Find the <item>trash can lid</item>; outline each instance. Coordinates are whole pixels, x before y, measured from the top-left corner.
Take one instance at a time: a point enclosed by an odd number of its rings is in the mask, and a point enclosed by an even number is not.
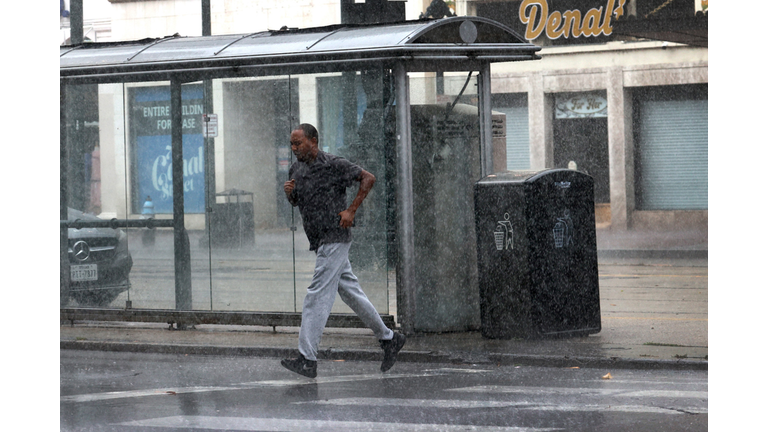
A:
[[[504,183],[532,183],[550,176],[575,178],[588,175],[578,171],[568,169],[554,168],[556,169],[532,170],[508,171],[498,172],[487,176],[478,181],[476,185],[482,185]]]
[[[527,180],[536,175],[540,171],[505,171],[491,174],[483,178],[476,183],[479,185],[485,184],[506,183],[519,183]]]

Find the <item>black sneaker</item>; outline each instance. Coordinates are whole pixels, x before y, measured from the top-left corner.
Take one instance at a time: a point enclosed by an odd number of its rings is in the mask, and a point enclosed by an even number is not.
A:
[[[308,360],[301,354],[299,354],[299,357],[295,359],[283,359],[280,364],[287,369],[291,371],[310,378],[315,378],[317,375],[317,361]]]
[[[402,349],[406,341],[406,337],[399,333],[394,333],[393,339],[389,340],[380,340],[380,345],[384,352],[384,358],[381,367],[381,371],[385,372],[391,368],[396,362],[398,352]]]

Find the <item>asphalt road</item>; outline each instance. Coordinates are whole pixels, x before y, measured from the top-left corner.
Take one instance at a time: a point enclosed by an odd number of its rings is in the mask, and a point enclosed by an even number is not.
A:
[[[314,381],[284,370],[277,359],[261,358],[100,352],[64,350],[60,352],[60,426],[62,431],[169,431],[194,430],[261,431],[591,431],[702,431],[708,428],[708,373],[704,371],[645,371],[621,370],[608,372],[595,369],[523,367],[464,366],[411,363],[399,363],[385,375],[378,372],[378,362],[321,361]]]

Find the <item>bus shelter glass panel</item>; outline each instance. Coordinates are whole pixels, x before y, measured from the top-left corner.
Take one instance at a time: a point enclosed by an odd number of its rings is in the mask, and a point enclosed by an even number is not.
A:
[[[453,329],[460,330],[471,328],[478,315],[476,249],[475,243],[473,186],[481,177],[481,152],[478,90],[479,73],[468,72],[409,73],[412,160],[414,239],[416,262],[416,328],[424,331]]]
[[[168,81],[129,87],[122,84],[104,84],[70,85],[65,88],[66,139],[68,164],[66,182],[69,219],[79,219],[83,221],[136,219],[149,216],[149,210],[158,218],[170,217],[165,209],[167,188],[165,182],[170,183],[170,95]],[[147,229],[143,228],[69,228],[68,232],[69,276],[69,297],[62,300],[62,305],[85,307],[126,307],[174,309],[175,305],[174,284],[174,257],[172,231],[168,228]]]
[[[137,217],[154,217],[158,219],[173,219],[173,199],[171,139],[171,114],[170,85],[166,81],[125,85],[125,93],[128,112],[127,119],[129,158],[131,169],[128,180],[131,190],[129,199],[131,214]],[[191,273],[191,300],[191,309],[208,309],[210,293],[207,250],[201,251],[198,246],[205,219],[205,148],[202,134],[203,88],[199,82],[182,85],[181,95],[184,214],[185,225],[190,247],[189,254]],[[150,271],[137,286],[133,308],[174,309],[177,305],[174,266],[174,233],[172,228],[134,229],[142,247],[140,257]]]
[[[366,96],[361,72],[296,75],[213,80],[213,111],[217,117],[218,134],[215,138],[215,179],[209,180],[216,186],[215,201],[208,226],[208,244],[210,255],[212,309],[275,312],[299,312],[313,274],[316,255],[310,251],[299,212],[288,203],[283,188],[295,159],[290,147],[290,133],[299,123],[309,123],[318,127],[320,150],[346,157],[377,175],[379,182],[357,213],[350,261],[367,294],[381,313],[388,313],[387,269],[386,182],[384,151],[383,130],[380,126],[383,109],[380,72],[376,78],[379,84],[370,96]],[[368,136],[360,129],[364,116],[368,122],[378,121],[378,127],[368,126]],[[338,300],[332,312],[352,312]],[[350,201],[357,191],[354,186],[348,192]]]
[[[211,309],[219,311],[249,311],[296,312],[295,269],[312,268],[308,253],[294,253],[294,242],[298,236],[292,229],[296,218],[285,198],[283,188],[292,156],[289,143],[292,113],[298,109],[296,80],[285,76],[240,79],[216,79],[211,84],[215,128],[208,127],[208,135],[214,144],[214,170],[209,182],[213,190],[206,236],[201,244],[210,253]]]
[[[391,74],[379,69],[335,73],[296,75],[300,86],[300,114],[296,123],[311,123],[319,129],[319,146],[322,151],[341,156],[369,171],[377,178],[376,184],[356,214],[355,225],[352,229],[353,240],[349,258],[354,272],[372,303],[380,313],[389,313],[390,299],[388,285],[390,279],[388,257],[392,247],[388,233],[388,215],[395,213],[388,191],[393,190],[392,159],[387,156],[394,147],[393,130],[395,113],[392,109]],[[302,303],[312,276],[312,269],[297,270],[297,288],[299,308]],[[338,313],[353,313],[338,297],[331,312]],[[347,190],[348,202],[352,201],[358,190],[356,185]],[[305,242],[306,237],[300,225],[296,236]],[[301,250],[302,246],[297,241],[297,253]]]
[[[326,74],[299,75],[301,112],[298,122],[314,124],[318,129],[320,150],[341,156],[360,166],[376,177],[376,183],[357,212],[352,233],[353,239],[349,257],[353,271],[358,278],[363,289],[379,313],[388,314],[394,307],[395,220],[395,170],[394,159],[395,138],[394,81],[391,73],[383,68]],[[302,300],[313,273],[305,270],[301,273],[297,271],[297,289]],[[338,297],[331,312],[344,313],[353,313]],[[358,185],[347,188],[348,203],[352,202],[358,191]],[[297,237],[306,238],[301,229]],[[297,241],[297,253],[301,248]]]

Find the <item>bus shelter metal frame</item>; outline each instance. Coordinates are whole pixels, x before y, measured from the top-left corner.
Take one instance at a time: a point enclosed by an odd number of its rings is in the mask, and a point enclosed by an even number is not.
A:
[[[231,36],[171,37],[130,42],[90,43],[61,47],[60,56],[60,229],[61,282],[65,290],[68,282],[67,229],[75,223],[67,221],[67,170],[66,89],[68,85],[162,81],[169,81],[171,91],[173,216],[172,220],[132,219],[107,221],[110,227],[173,227],[176,310],[103,309],[61,307],[61,320],[108,320],[166,322],[182,326],[198,324],[231,324],[277,326],[300,324],[300,313],[193,311],[191,305],[191,278],[189,238],[184,225],[181,88],[184,83],[226,78],[351,71],[369,68],[382,68],[393,70],[396,93],[396,166],[397,290],[398,322],[403,332],[413,333],[416,270],[415,263],[410,116],[408,72],[479,71],[479,110],[482,176],[492,172],[490,63],[537,60],[540,47],[529,43],[503,24],[479,17],[453,17],[436,20],[422,20],[391,24],[356,25],[348,24],[312,29],[292,29]],[[358,317],[333,313],[327,325],[342,327],[364,327]],[[271,39],[286,42],[288,49],[277,50]],[[386,325],[395,327],[393,316],[384,315]],[[101,223],[78,221],[80,228]]]

